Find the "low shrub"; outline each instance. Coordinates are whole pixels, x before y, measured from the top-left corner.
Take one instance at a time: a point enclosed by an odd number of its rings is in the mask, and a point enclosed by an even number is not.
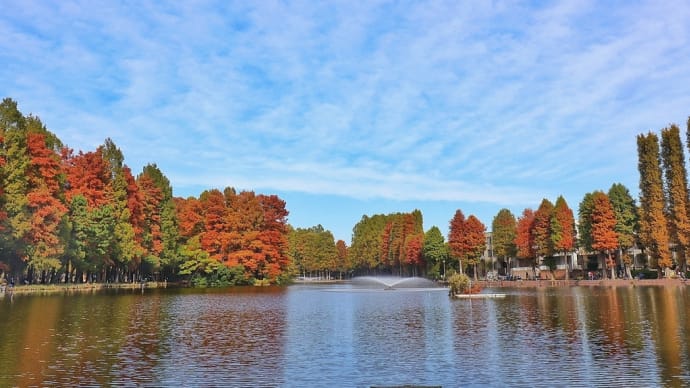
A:
[[[456,273],[451,275],[448,279],[448,283],[450,287],[450,291],[451,295],[467,293],[470,291],[471,282],[469,277],[467,275],[460,273]]]

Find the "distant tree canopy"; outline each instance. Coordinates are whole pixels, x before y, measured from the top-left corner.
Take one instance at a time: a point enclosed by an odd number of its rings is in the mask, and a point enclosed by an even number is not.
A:
[[[349,261],[357,273],[389,273],[401,275],[414,275],[426,273],[426,262],[423,254],[424,240],[423,221],[421,211],[415,210],[409,213],[397,213],[386,215],[363,216],[353,229],[352,244],[348,251]]]

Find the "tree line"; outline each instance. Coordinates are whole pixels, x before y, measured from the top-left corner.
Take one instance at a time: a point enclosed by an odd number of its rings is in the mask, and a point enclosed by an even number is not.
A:
[[[480,270],[487,271],[487,259],[494,257],[510,265],[513,261],[556,268],[557,259],[575,252],[590,258],[589,264],[603,263],[602,275],[615,277],[620,267],[630,277],[632,260],[631,248],[641,249],[646,267],[662,270],[687,269],[690,247],[690,197],[680,130],[675,124],[661,130],[661,143],[656,133],[640,134],[637,139],[640,180],[639,207],[625,186],[617,182],[606,192],[598,190],[586,194],[579,204],[577,218],[562,195],[554,203],[544,198],[537,209],[525,208],[518,218],[507,209],[500,209],[491,223],[491,246],[487,247],[486,226],[474,215],[465,216],[459,208],[450,220],[447,237],[435,226],[424,232],[422,212],[364,215],[354,227],[350,246],[319,225],[309,228],[294,228],[288,224],[286,203],[278,197],[230,188],[206,190],[197,197],[175,198],[169,180],[155,164],[147,164],[136,177],[125,163],[122,151],[109,138],[94,151],[75,151],[65,146],[35,115],[22,115],[13,99],[5,98],[0,105],[0,280],[7,275],[30,282],[136,281],[143,278],[190,279],[198,285],[212,285],[284,282],[295,276],[351,276],[359,274],[384,273],[406,276],[441,277],[448,271],[470,272],[476,279]],[[690,119],[686,136],[690,147]],[[494,249],[487,257],[485,249]]]
[[[678,125],[672,125],[661,130],[661,140],[652,132],[638,136],[638,168],[640,175],[640,196],[638,205],[626,186],[615,182],[607,191],[597,190],[584,194],[576,214],[561,195],[554,203],[544,198],[537,209],[527,208],[517,217],[507,208],[499,210],[491,223],[491,253],[487,254],[487,229],[475,215],[466,217],[459,208],[450,221],[447,241],[435,225],[424,234],[422,230],[422,214],[418,209],[408,213],[365,215],[354,227],[350,248],[342,247],[347,254],[335,255],[331,236],[322,241],[325,247],[322,252],[331,252],[320,259],[318,254],[306,254],[298,249],[294,259],[303,273],[320,270],[346,272],[353,274],[384,273],[438,277],[447,270],[471,273],[477,279],[480,265],[486,270],[491,256],[510,266],[518,262],[523,266],[547,266],[553,277],[559,263],[566,263],[562,275],[568,280],[573,265],[567,257],[576,252],[581,258],[583,270],[600,271],[599,276],[614,278],[621,276],[631,277],[635,254],[639,251],[637,264],[666,276],[672,275],[671,269],[685,273],[690,259],[690,200],[683,148]],[[690,120],[688,120],[687,143],[690,148]],[[303,260],[308,256],[316,261]]]
[[[0,105],[0,278],[32,283],[85,282],[127,282],[150,278],[173,279],[184,277],[215,280],[220,284],[251,283],[255,281],[278,282],[288,269],[287,244],[287,212],[284,201],[273,195],[257,195],[250,191],[236,192],[231,188],[205,191],[197,198],[174,198],[169,180],[155,164],[147,164],[136,177],[124,162],[123,154],[110,138],[94,151],[75,151],[69,148],[34,115],[22,115],[13,99],[5,98]]]

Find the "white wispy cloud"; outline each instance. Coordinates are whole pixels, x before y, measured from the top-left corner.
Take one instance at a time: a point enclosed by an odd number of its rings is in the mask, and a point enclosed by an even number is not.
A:
[[[563,1],[537,5],[529,2],[321,2],[240,2],[122,3],[5,1],[0,28],[0,93],[18,100],[23,110],[37,113],[70,147],[90,150],[108,137],[113,138],[134,168],[155,161],[178,187],[224,186],[398,200],[482,202],[516,206],[537,206],[540,198],[564,193],[573,206],[583,193],[621,181],[634,190],[637,183],[635,134],[685,120],[690,111],[689,5],[683,1],[608,4],[588,1]]]

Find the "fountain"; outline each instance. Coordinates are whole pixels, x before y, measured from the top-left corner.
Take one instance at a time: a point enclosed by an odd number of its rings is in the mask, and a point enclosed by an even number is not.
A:
[[[363,276],[353,278],[351,283],[354,288],[363,289],[381,289],[389,291],[394,290],[418,290],[443,289],[436,283],[428,279],[417,277],[406,277],[408,278],[389,276]]]

